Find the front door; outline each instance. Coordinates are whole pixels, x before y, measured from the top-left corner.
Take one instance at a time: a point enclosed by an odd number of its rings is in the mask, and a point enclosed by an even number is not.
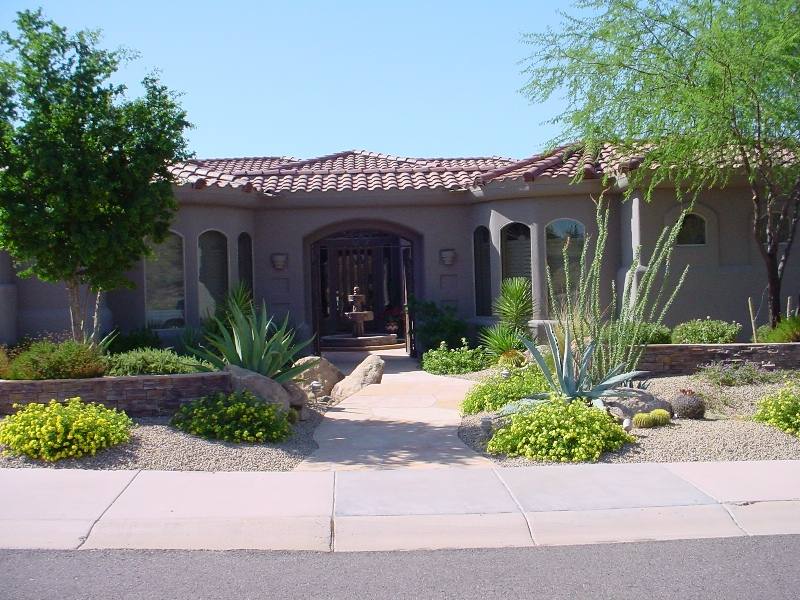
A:
[[[343,232],[326,238],[314,244],[312,248],[312,272],[314,276],[314,292],[313,304],[315,329],[321,336],[352,332],[352,324],[344,315],[353,308],[347,298],[357,286],[361,293],[365,295],[364,309],[374,312],[374,320],[365,323],[366,333],[381,333],[395,329],[392,323],[396,323],[398,338],[404,340],[407,327],[405,320],[404,308],[411,290],[412,248],[410,241],[396,235],[378,231],[355,230]]]

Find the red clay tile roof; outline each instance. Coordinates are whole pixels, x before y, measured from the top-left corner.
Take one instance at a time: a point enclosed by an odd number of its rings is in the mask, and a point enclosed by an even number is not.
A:
[[[467,189],[474,184],[476,176],[508,167],[517,163],[514,159],[497,157],[451,158],[406,158],[364,151],[345,151],[334,154],[302,160],[285,157],[264,157],[192,160],[172,165],[171,171],[178,185],[190,185],[196,188],[215,186],[237,188],[247,191],[256,191],[267,194],[325,191],[341,192],[345,191],[407,189]]]

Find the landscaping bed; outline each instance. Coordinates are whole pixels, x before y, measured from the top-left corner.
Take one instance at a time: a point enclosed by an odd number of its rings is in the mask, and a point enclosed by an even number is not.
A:
[[[17,456],[0,456],[0,468],[56,468],[125,470],[130,469],[192,471],[290,471],[315,450],[317,445],[313,438],[313,432],[322,419],[322,413],[316,408],[309,406],[309,418],[293,426],[293,434],[285,441],[278,443],[240,444],[203,439],[183,432],[169,425],[169,417],[148,417],[136,419],[128,442],[106,449],[93,456],[85,456],[78,459],[65,459],[50,463]]]
[[[720,386],[707,382],[696,376],[675,376],[652,379],[648,391],[656,396],[668,399],[675,396],[682,389],[690,388],[699,393],[707,403],[706,419],[674,419],[670,425],[649,429],[633,429],[631,433],[636,437],[636,443],[627,444],[617,451],[604,453],[597,461],[611,463],[636,462],[670,462],[736,460],[800,460],[800,438],[785,433],[776,428],[751,420],[758,400],[782,387],[782,383],[765,383],[731,386]],[[509,457],[486,453],[486,446],[491,435],[481,427],[482,420],[494,413],[483,412],[463,416],[458,435],[466,445],[503,467],[528,466],[540,463],[521,457]]]

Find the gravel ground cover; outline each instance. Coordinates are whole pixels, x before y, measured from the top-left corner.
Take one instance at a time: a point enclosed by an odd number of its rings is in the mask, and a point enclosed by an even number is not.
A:
[[[291,470],[318,447],[312,435],[323,416],[319,410],[309,407],[310,417],[294,426],[294,434],[287,441],[277,444],[234,444],[226,442],[205,440],[182,432],[169,426],[167,417],[135,419],[137,426],[133,428],[130,442],[106,450],[96,455],[50,463],[14,456],[0,456],[0,468],[53,468],[108,469],[112,470],[131,469],[193,471],[286,471]]]
[[[657,377],[651,381],[648,391],[659,397],[669,400],[683,388],[690,388],[704,397],[708,406],[706,419],[700,420],[681,419],[668,426],[650,429],[633,429],[631,433],[637,437],[637,443],[627,445],[617,452],[604,454],[599,461],[608,463],[709,461],[732,460],[800,460],[800,440],[777,429],[750,419],[761,396],[781,388],[782,384],[760,384],[726,387],[708,383],[696,376]],[[490,436],[481,428],[481,419],[491,417],[490,413],[463,416],[459,436],[466,445],[503,467],[530,466],[535,463],[525,458],[490,455],[484,451]]]
[[[452,374],[446,376],[473,381],[479,381],[493,375],[498,374],[503,370],[498,367],[491,367],[484,370],[460,374]]]

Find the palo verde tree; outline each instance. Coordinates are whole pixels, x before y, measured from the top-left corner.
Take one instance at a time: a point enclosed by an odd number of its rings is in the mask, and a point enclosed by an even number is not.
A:
[[[101,292],[130,284],[123,273],[149,252],[148,243],[162,241],[176,209],[168,164],[187,157],[185,130],[190,126],[176,96],[153,76],[144,78],[142,98],[126,98],[126,88],[109,81],[123,62],[131,58],[130,52],[99,49],[99,32],[85,31],[69,34],[66,29],[44,18],[40,11],[17,13],[17,35],[7,32],[0,34],[3,53],[0,57],[0,248],[8,252],[21,268],[20,276],[34,276],[49,282],[64,281],[68,294],[73,338],[96,340]]]
[[[553,121],[563,126],[563,137],[552,142],[580,139],[596,149],[606,142],[615,145],[622,157],[633,158],[640,167],[629,172],[628,194],[639,188],[649,200],[655,187],[669,181],[684,200],[693,201],[702,190],[745,179],[752,194],[752,232],[765,265],[771,324],[780,319],[782,280],[795,237],[800,208],[800,4],[795,0],[589,0],[577,3],[573,15],[564,15],[559,28],[525,36],[535,49],[527,64],[528,82],[523,92],[535,102],[564,93],[567,107]]]

